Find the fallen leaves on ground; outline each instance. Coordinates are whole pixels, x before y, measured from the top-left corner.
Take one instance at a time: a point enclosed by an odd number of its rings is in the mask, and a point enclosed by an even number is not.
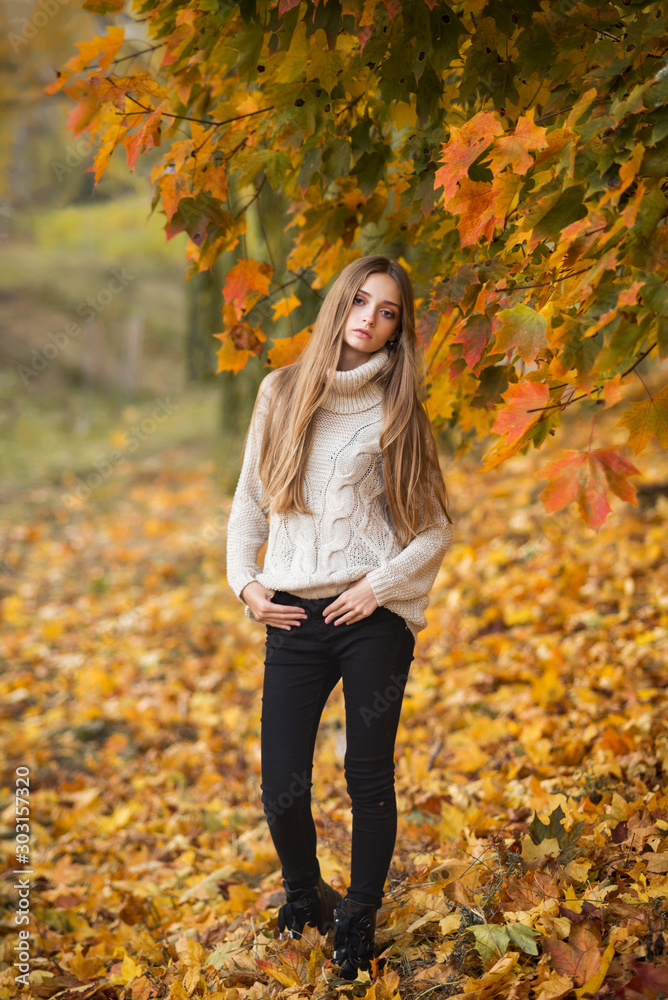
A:
[[[355,985],[335,979],[330,941],[309,927],[301,940],[279,940],[275,928],[282,893],[280,871],[261,810],[259,734],[264,632],[247,618],[224,581],[224,531],[230,500],[219,493],[211,463],[188,469],[167,455],[120,465],[112,479],[75,509],[63,504],[63,485],[36,487],[10,504],[2,573],[2,848],[4,864],[0,998],[15,997],[16,891],[15,768],[30,769],[30,997],[92,1000],[211,997],[220,1000],[370,996],[370,1000],[440,998],[658,997],[668,992],[668,788],[666,497],[631,509],[620,502],[598,533],[581,523],[573,507],[546,518],[526,459],[516,458],[500,471],[478,477],[470,460],[454,461],[448,475],[456,535],[437,580],[411,671],[397,744],[398,839],[377,931],[378,959]],[[347,887],[351,817],[343,775],[343,704],[339,687],[325,710],[316,750],[314,809],[323,873],[341,892]],[[652,478],[668,480],[668,460],[654,453]]]

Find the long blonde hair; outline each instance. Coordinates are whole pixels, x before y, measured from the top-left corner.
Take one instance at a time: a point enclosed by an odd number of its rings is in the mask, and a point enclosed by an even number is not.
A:
[[[354,299],[369,275],[376,273],[387,274],[395,280],[401,294],[401,311],[398,332],[387,363],[374,380],[383,391],[383,423],[380,438],[387,506],[398,540],[403,545],[433,522],[435,513],[430,485],[447,519],[451,523],[447,493],[440,467],[432,427],[419,395],[422,381],[418,366],[419,345],[415,331],[413,291],[409,276],[397,261],[384,255],[369,255],[356,260],[343,269],[326,295],[307,345],[294,363],[279,370],[263,435],[258,471],[264,488],[263,501],[274,512],[293,510],[303,513],[312,513],[303,500],[302,486],[313,438],[314,416],[334,380],[342,349],[344,327]]]

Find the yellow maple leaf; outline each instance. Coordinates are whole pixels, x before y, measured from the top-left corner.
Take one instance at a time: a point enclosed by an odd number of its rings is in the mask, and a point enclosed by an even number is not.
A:
[[[286,317],[301,305],[299,298],[292,292],[288,297],[283,298],[273,306],[273,319],[275,320],[282,317]]]
[[[110,25],[106,36],[96,36],[92,39],[75,43],[80,50],[78,55],[74,56],[66,63],[66,68],[74,70],[82,70],[101,56],[99,64],[101,69],[106,72],[125,39],[124,28],[120,26]]]
[[[279,339],[272,341],[273,346],[269,349],[268,358],[270,365],[277,368],[293,363],[299,356],[309,340],[310,334],[310,328],[306,328],[293,336]]]
[[[536,1000],[560,1000],[573,989],[573,980],[569,977],[553,971],[548,979],[542,982],[537,989],[536,996]]]
[[[399,984],[399,974],[394,970],[389,970],[373,982],[366,994],[367,1000],[392,1000],[397,995],[397,988]]]
[[[124,124],[127,120],[117,114],[117,110],[112,104],[108,104],[96,118],[97,131],[103,136],[102,141],[95,155],[93,165],[87,168],[85,172],[94,172],[96,186],[109,161],[114,150],[128,131],[130,124]],[[93,127],[90,132],[93,134]]]
[[[168,1000],[191,1000],[190,995],[186,991],[182,983],[177,980],[172,985],[168,996]]]
[[[109,978],[111,982],[118,985],[126,985],[134,979],[142,976],[143,972],[143,967],[137,964],[131,956],[126,953],[124,955],[120,971]]]
[[[183,985],[185,989],[189,994],[193,994],[196,990],[199,984],[200,978],[200,970],[198,966],[192,966],[187,971],[183,979]]]
[[[223,340],[223,346],[216,352],[218,359],[218,365],[217,372],[226,371],[238,372],[245,367],[249,359],[254,353],[249,350],[239,350],[228,340]],[[223,335],[216,335],[222,339]]]
[[[615,426],[623,426],[629,429],[630,433],[627,445],[636,455],[645,448],[650,438],[655,434],[662,449],[668,448],[668,385],[663,388],[650,399],[630,404],[627,410]]]
[[[451,417],[453,412],[455,399],[452,384],[445,376],[436,380],[434,385],[430,393],[427,403],[427,409],[430,417],[438,416],[447,419]]]

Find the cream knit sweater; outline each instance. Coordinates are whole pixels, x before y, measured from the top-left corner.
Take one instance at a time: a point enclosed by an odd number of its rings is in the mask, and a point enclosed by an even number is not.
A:
[[[285,512],[268,516],[268,508],[259,506],[263,488],[258,474],[258,458],[264,423],[270,404],[274,371],[263,378],[232,505],[227,534],[227,580],[237,597],[248,583],[256,579],[267,589],[285,591],[307,599],[337,595],[365,575],[379,604],[403,617],[414,636],[428,624],[423,613],[428,603],[428,595],[451,540],[451,525],[440,511],[434,523],[402,547],[395,536],[385,501],[382,457],[379,441],[382,424],[382,390],[369,382],[387,363],[388,349],[383,347],[355,369],[336,372],[333,387],[315,416],[314,438],[304,483],[304,498],[312,513]],[[257,563],[258,552],[268,538],[263,569]],[[256,620],[247,606],[247,617]]]

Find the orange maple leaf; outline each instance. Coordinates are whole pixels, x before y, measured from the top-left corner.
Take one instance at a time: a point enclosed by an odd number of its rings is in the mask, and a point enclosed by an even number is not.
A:
[[[466,325],[461,328],[452,339],[452,343],[461,343],[464,347],[462,354],[468,365],[473,370],[479,361],[483,350],[491,338],[491,321],[486,315],[474,314],[466,321]]]
[[[549,399],[549,389],[546,383],[540,382],[524,382],[516,384],[511,384],[502,397],[507,401],[508,405],[499,411],[492,429],[493,433],[502,434],[508,434],[506,443],[510,443],[520,437],[541,415],[537,408],[543,407]],[[537,412],[528,412],[535,409]]]
[[[103,112],[110,113],[108,106],[124,113],[127,105],[131,103],[131,109],[136,110],[134,103],[130,101],[123,85],[116,82],[112,76],[106,77],[93,74],[88,79],[88,84]],[[99,125],[95,130],[91,129],[92,138],[99,130]],[[134,116],[131,124],[135,124]]]
[[[257,958],[255,962],[259,969],[261,970],[284,987],[292,987],[303,984],[297,971],[288,964],[284,962],[279,963]]]
[[[499,136],[491,153],[490,168],[496,177],[506,166],[510,165],[515,174],[524,175],[534,164],[534,160],[529,154],[529,149],[545,149],[548,144],[546,137],[547,130],[534,124],[535,108],[530,108],[525,115],[519,117],[513,134]]]
[[[461,217],[457,225],[460,235],[461,246],[474,245],[482,234],[490,241],[494,233],[494,191],[491,184],[478,181],[472,181],[466,176],[461,179],[458,190],[449,203],[448,210]]]
[[[503,126],[494,111],[482,111],[477,114],[461,128],[451,127],[449,141],[443,145],[441,159],[442,166],[436,171],[434,179],[434,189],[444,186],[443,204],[447,205],[457,192],[457,182],[466,177],[470,166],[490,144],[496,135],[503,133]]]
[[[160,122],[162,111],[160,106],[152,112],[146,115],[137,133],[125,136],[122,142],[125,147],[127,163],[130,169],[134,171],[137,157],[141,153],[161,144],[161,127]]]
[[[539,470],[537,475],[550,481],[539,495],[547,512],[555,512],[576,499],[584,521],[598,531],[612,509],[607,500],[607,491],[610,490],[622,499],[637,505],[635,487],[626,480],[631,475],[641,475],[640,471],[612,446],[587,452],[565,451],[562,458],[548,463]]]
[[[235,264],[227,274],[225,285],[222,292],[226,303],[235,303],[243,310],[260,296],[268,294],[273,273],[272,268],[266,263],[251,259],[242,259]]]
[[[76,137],[85,131],[94,121],[100,110],[100,105],[94,92],[89,89],[84,93],[82,85],[79,84],[66,88],[66,94],[78,101],[70,111],[67,118],[67,127]],[[91,141],[95,134],[91,133]]]
[[[601,957],[600,949],[594,946],[589,950],[581,950],[576,948],[564,941],[554,939],[544,938],[542,942],[544,949],[550,956],[552,966],[557,973],[568,977],[581,985],[590,977],[587,973],[600,967]]]
[[[168,222],[172,219],[178,208],[181,199],[191,196],[191,193],[188,181],[184,174],[177,172],[172,173],[165,173],[159,177],[157,182],[161,192],[162,200],[162,205],[165,211]]]

